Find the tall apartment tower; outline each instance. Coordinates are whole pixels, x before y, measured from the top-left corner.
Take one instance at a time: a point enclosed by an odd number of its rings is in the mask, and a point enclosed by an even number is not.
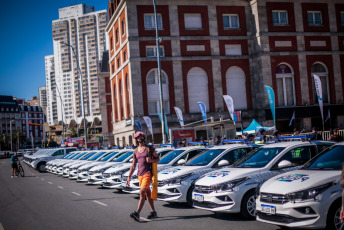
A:
[[[95,118],[101,119],[99,96],[98,77],[97,75],[102,58],[102,54],[105,49],[105,28],[107,24],[107,10],[94,11],[94,7],[88,6],[84,4],[81,4],[59,9],[59,19],[52,21],[52,31],[54,47],[54,66],[56,85],[56,95],[59,99],[55,98],[57,106],[57,115],[58,121],[64,121],[67,125],[73,120],[80,124],[83,120],[82,97],[84,98],[84,104],[86,120],[91,123]],[[82,78],[83,96],[81,90],[81,83],[79,75],[77,62],[75,55],[78,57]]]
[[[56,84],[55,73],[54,59],[54,55],[47,55],[49,56],[45,56],[45,62],[46,82],[46,91],[47,109],[46,107],[47,115],[47,122],[51,125],[55,125],[58,123],[57,110]]]
[[[47,105],[47,100],[46,87],[44,86],[40,87],[39,88],[39,94],[40,106],[42,107],[46,107]]]

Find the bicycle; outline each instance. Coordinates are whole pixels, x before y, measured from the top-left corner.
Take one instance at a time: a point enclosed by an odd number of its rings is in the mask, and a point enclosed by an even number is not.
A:
[[[26,176],[25,175],[23,167],[21,165],[20,160],[18,160],[18,165],[16,173],[17,177],[19,175],[22,177]]]

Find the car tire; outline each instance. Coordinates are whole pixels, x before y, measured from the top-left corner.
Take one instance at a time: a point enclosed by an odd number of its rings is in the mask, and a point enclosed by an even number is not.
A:
[[[38,164],[37,168],[40,173],[46,172],[46,163],[44,162],[42,162]]]
[[[195,186],[193,183],[188,190],[186,200],[187,198],[187,204],[192,207],[193,206],[192,193],[195,187]]]
[[[341,204],[340,199],[338,200],[336,200],[331,206],[328,212],[326,223],[326,229],[339,229],[339,228],[341,224],[339,217],[341,208]]]
[[[241,214],[245,219],[254,220],[256,219],[256,203],[255,190],[251,190],[245,194],[242,200],[241,205]]]

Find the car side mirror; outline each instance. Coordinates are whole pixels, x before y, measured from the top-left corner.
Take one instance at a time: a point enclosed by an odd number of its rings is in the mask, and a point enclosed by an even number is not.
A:
[[[290,161],[286,160],[282,160],[278,165],[278,169],[280,169],[287,168],[292,166],[292,163]]]
[[[220,167],[224,166],[229,165],[229,161],[225,160],[220,160],[222,161],[218,162],[218,167]]]
[[[177,163],[178,165],[182,165],[186,164],[186,160],[184,159],[180,159]]]

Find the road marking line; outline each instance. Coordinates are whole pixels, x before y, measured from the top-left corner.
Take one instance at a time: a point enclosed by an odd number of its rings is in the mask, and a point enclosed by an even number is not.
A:
[[[4,228],[2,224],[0,222],[0,230],[4,230]]]
[[[42,178],[41,180],[43,181],[46,180]]]
[[[71,192],[76,195],[81,196],[81,194],[75,192]]]
[[[50,184],[54,184],[52,182],[48,182]]]
[[[63,189],[65,189],[61,186],[58,186],[58,188]]]
[[[98,201],[94,200],[92,201],[103,206],[108,206],[108,205]]]

